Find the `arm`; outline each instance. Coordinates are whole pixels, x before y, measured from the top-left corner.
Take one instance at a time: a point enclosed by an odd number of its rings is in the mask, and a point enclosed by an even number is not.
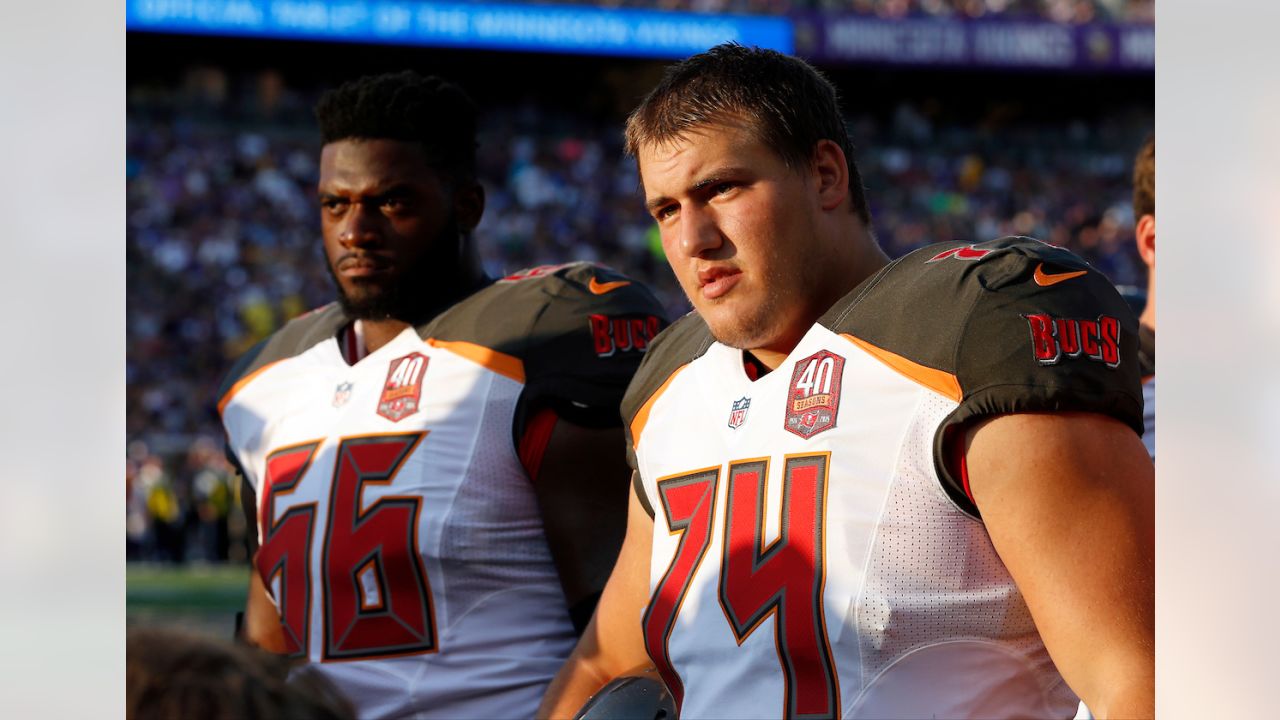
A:
[[[242,640],[250,645],[277,653],[285,653],[285,643],[277,609],[268,594],[254,562],[258,547],[257,512],[256,495],[252,484],[241,477],[241,503],[246,522],[246,542],[251,568],[243,622],[240,635]]]
[[[583,633],[618,556],[626,525],[626,499],[629,493],[629,472],[622,449],[624,441],[621,428],[591,429],[558,418],[549,438],[533,483],[544,524],[548,544],[559,575],[575,630]]]
[[[1154,469],[1138,436],[1121,422],[1101,415],[1084,413],[1005,414],[978,422],[966,432],[966,459],[972,496],[982,514],[994,546],[1024,596],[1049,653],[1066,681],[1100,718],[1148,718],[1154,716]]]
[[[648,599],[650,556],[654,522],[643,509],[634,493],[630,493],[626,534],[621,553],[605,587],[598,606],[576,648],[551,683],[535,717],[541,718],[571,718],[591,696],[611,679],[632,670],[637,666],[651,664],[644,644],[641,617]]]

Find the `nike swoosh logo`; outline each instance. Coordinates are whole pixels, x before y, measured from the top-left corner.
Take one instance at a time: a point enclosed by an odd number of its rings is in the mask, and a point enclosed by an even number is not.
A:
[[[623,281],[615,281],[600,283],[594,276],[589,280],[588,288],[593,294],[600,295],[607,293],[611,291],[631,284],[631,281],[621,280]]]
[[[1087,274],[1087,270],[1075,271],[1050,275],[1043,272],[1043,262],[1034,271],[1033,278],[1037,285],[1048,287],[1055,284]]]

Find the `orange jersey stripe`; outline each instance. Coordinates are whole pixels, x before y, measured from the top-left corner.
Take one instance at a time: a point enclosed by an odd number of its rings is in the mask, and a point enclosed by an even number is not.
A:
[[[950,373],[924,366],[846,333],[840,335],[902,375],[957,402],[961,400],[963,394],[957,377]]]
[[[220,416],[224,413],[226,405],[230,402],[231,398],[246,385],[266,370],[283,361],[283,359],[268,363],[238,380],[222,397],[217,404],[217,411]]]
[[[635,415],[630,426],[633,448],[638,449],[640,435],[647,421],[652,406],[656,401],[666,390],[678,374],[689,365],[685,364],[677,368],[657,390],[648,398]]]
[[[461,341],[440,341],[430,337],[426,342],[432,347],[449,351],[499,374],[524,384],[526,378],[522,361],[518,358],[498,352],[480,345]]]

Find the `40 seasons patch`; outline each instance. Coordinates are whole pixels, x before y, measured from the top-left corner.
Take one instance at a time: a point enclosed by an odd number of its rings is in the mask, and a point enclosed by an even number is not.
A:
[[[612,316],[600,314],[593,314],[588,317],[592,333],[594,350],[598,357],[610,357],[617,353],[634,352],[643,353],[653,338],[660,331],[661,321],[654,315],[632,315]]]
[[[420,353],[415,352],[391,361],[386,381],[377,408],[377,414],[395,422],[415,413],[419,409],[423,378],[429,359]]]
[[[728,423],[728,427],[732,429],[736,429],[744,423],[751,402],[750,398],[744,396],[741,399],[733,401],[730,415]]]
[[[1034,357],[1040,365],[1049,366],[1057,364],[1065,358],[1083,358],[1105,363],[1108,368],[1116,368],[1120,363],[1119,343],[1120,339],[1120,324],[1117,318],[1101,315],[1094,319],[1055,318],[1046,313],[1022,315],[1029,323]]]
[[[786,407],[785,429],[806,439],[835,426],[839,405],[844,358],[829,351],[823,350],[797,362],[791,379]]]

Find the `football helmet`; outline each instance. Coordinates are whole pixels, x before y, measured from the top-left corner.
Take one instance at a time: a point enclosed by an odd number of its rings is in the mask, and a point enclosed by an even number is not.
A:
[[[603,687],[587,701],[574,717],[574,720],[678,720],[678,714],[674,699],[653,670],[646,673],[625,675],[614,679]]]

